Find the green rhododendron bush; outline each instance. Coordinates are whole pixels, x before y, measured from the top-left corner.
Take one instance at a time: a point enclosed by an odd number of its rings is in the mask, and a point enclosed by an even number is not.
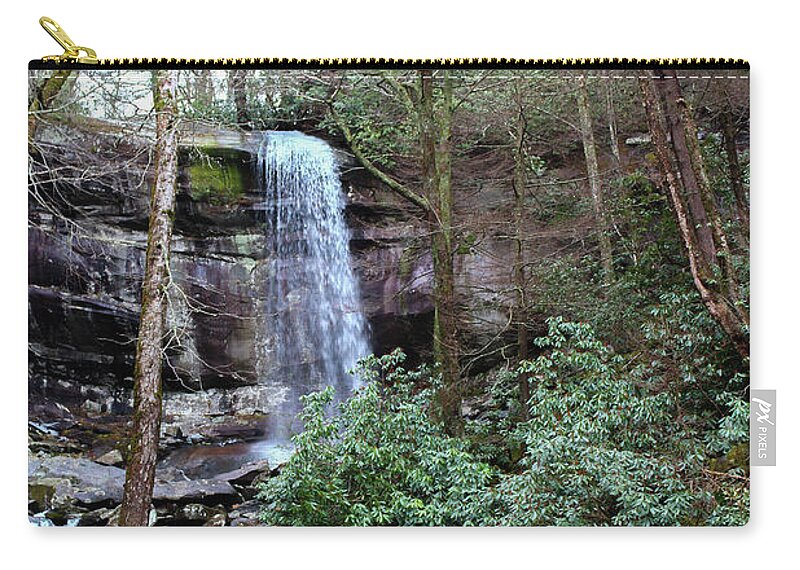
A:
[[[378,359],[369,357],[360,364],[365,385],[340,407],[338,416],[327,413],[334,394],[331,388],[306,396],[302,419],[306,429],[293,439],[297,450],[279,476],[269,481],[263,488],[261,495],[265,505],[262,517],[267,524],[290,525],[454,525],[483,524],[492,517],[492,497],[489,491],[500,473],[468,452],[468,442],[446,436],[441,426],[430,416],[435,387],[415,388],[431,382],[431,375],[425,368],[409,372],[400,366],[406,357],[398,351]]]
[[[692,297],[665,296],[644,327],[644,335],[671,349],[648,355],[650,361],[623,359],[597,339],[590,325],[549,318],[547,334],[535,340],[540,356],[495,376],[489,411],[469,424],[465,438],[448,437],[438,419],[437,398],[438,378],[428,369],[405,370],[403,352],[363,360],[359,370],[364,385],[333,414],[331,389],[305,397],[304,430],[294,437],[296,452],[278,475],[261,488],[262,521],[275,525],[737,525],[747,522],[749,494],[745,473],[748,411],[741,378],[719,378],[724,372],[700,355],[697,344],[713,343],[713,323],[705,320]],[[514,408],[520,375],[530,383],[527,415]],[[681,362],[680,385],[675,381],[675,362]],[[703,386],[711,375],[717,381],[715,390]],[[659,319],[669,311],[669,321]]]

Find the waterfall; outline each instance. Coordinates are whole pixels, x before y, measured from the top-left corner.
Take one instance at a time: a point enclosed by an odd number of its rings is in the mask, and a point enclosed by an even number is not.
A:
[[[297,424],[292,423],[300,409],[299,396],[331,385],[335,386],[337,402],[345,399],[356,386],[357,379],[347,373],[359,359],[370,352],[367,325],[361,307],[359,286],[350,264],[349,249],[350,234],[344,219],[344,200],[335,156],[330,146],[320,139],[297,132],[276,132],[266,132],[258,152],[258,178],[265,195],[267,253],[273,270],[266,284],[265,312],[271,373],[289,388],[287,401],[267,429],[271,441],[286,441]]]

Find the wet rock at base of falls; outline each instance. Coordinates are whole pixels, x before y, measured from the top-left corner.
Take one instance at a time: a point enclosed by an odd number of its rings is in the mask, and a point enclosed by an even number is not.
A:
[[[182,442],[192,444],[254,439],[264,436],[266,417],[277,409],[286,397],[287,388],[275,385],[257,385],[224,390],[214,388],[203,391],[190,393],[178,392],[165,394],[163,408],[162,437],[165,441]]]
[[[272,476],[272,470],[267,460],[259,460],[245,465],[232,471],[217,475],[214,479],[228,481],[237,489],[242,497],[246,500],[254,499],[258,493],[258,486]]]
[[[228,481],[239,473],[244,476],[252,469],[270,469],[263,463],[264,455],[257,445],[245,443],[234,443],[229,445],[203,445],[180,448],[172,452],[159,462],[157,466],[157,477],[161,480],[219,479]]]
[[[54,456],[39,460],[29,460],[29,497],[39,510],[66,508],[72,505],[84,508],[95,508],[114,505],[121,502],[125,476],[124,470],[117,467],[104,465],[82,458],[63,456]]]
[[[47,524],[43,517],[57,526],[70,524],[74,526],[101,526],[114,524],[114,514],[122,499],[126,471],[117,467],[99,464],[84,458],[67,456],[29,458],[29,516],[34,518],[30,523],[42,526]],[[175,471],[157,470],[153,502],[162,520],[156,520],[155,524],[203,524],[213,519],[215,525],[221,521],[220,513],[242,501],[240,493],[226,480],[220,479],[172,480],[181,475]],[[232,480],[246,478],[261,466],[253,465],[237,473],[228,474]],[[189,505],[202,505],[207,510]]]
[[[200,503],[212,505],[222,504],[227,505],[235,504],[240,498],[237,492],[227,481],[211,480],[179,480],[177,481],[156,481],[153,493],[153,502],[157,505],[161,503]]]
[[[261,460],[246,464],[241,467],[229,472],[222,473],[214,477],[215,480],[220,480],[225,481],[237,486],[249,486],[253,484],[256,479],[265,474],[269,476],[271,472],[270,466],[268,460]]]

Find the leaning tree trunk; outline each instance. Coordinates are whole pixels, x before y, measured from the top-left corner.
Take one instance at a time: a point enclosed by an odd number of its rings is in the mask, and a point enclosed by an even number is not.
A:
[[[715,258],[708,259],[710,264],[719,268],[722,280],[722,293],[735,312],[749,325],[749,317],[739,299],[739,288],[736,278],[728,240],[714,193],[708,176],[699,142],[697,130],[692,112],[682,93],[675,70],[665,71],[667,79],[659,84],[666,87],[671,96],[667,96],[667,109],[671,109],[673,104],[677,108],[678,122],[684,135],[683,141],[686,145],[689,158],[689,165],[696,179],[702,205],[708,221],[716,254]],[[678,139],[674,144],[676,155],[683,156],[684,152],[680,147],[682,141]],[[678,163],[682,165],[681,158]]]
[[[685,125],[682,120],[679,105],[684,102],[677,80],[662,79],[655,82],[656,91],[660,94],[666,123],[679,176],[685,191],[686,204],[690,215],[696,225],[698,244],[703,256],[716,263],[716,257],[718,253],[708,212],[704,204],[701,188],[703,182],[697,169],[693,167],[693,159],[691,148],[692,142],[697,143],[696,134],[693,142],[687,135]]]
[[[589,105],[588,92],[586,84],[586,74],[578,76],[578,83],[577,98],[583,147],[587,166],[587,174],[592,197],[596,220],[604,285],[610,285],[613,280],[613,269],[612,250],[609,231],[609,223],[606,209],[604,192],[601,184],[593,129]]]
[[[147,526],[153,490],[162,410],[162,363],[167,301],[168,267],[175,203],[177,164],[177,112],[176,97],[177,71],[158,71],[154,95],[156,118],[156,135],[155,180],[152,192],[144,279],[142,289],[142,304],[134,374],[134,404],[133,427],[119,525],[124,526]]]
[[[745,359],[749,357],[749,315],[742,301],[731,263],[729,250],[716,205],[708,183],[698,146],[696,129],[674,73],[658,79],[643,77],[639,79],[649,127],[659,167],[669,194],[670,201],[687,254],[694,283],[706,307],[728,336],[739,353]],[[691,204],[699,192],[703,211],[702,219],[711,222],[704,225],[695,216]],[[711,234],[713,248],[709,251],[704,241]],[[664,109],[659,100],[659,92],[665,98]],[[667,130],[668,125],[673,136],[668,141]],[[683,175],[691,171],[691,180]],[[670,84],[657,86],[657,82]]]

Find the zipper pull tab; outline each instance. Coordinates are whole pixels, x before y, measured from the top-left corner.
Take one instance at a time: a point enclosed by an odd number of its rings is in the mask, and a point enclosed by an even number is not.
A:
[[[69,62],[76,63],[95,64],[99,63],[96,53],[93,49],[76,45],[59,24],[49,17],[41,17],[38,22],[48,33],[65,51],[62,55],[58,55],[46,56],[42,58],[45,61]]]

